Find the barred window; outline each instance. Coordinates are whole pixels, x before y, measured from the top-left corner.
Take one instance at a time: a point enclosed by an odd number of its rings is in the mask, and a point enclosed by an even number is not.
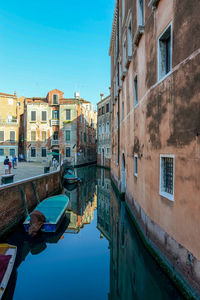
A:
[[[171,200],[175,200],[173,199],[174,193],[174,157],[170,156],[161,156],[160,161],[160,194],[165,197]]]
[[[66,157],[70,157],[71,155],[71,151],[70,147],[67,147],[66,150]]]
[[[46,148],[44,146],[42,149],[42,154],[41,152],[42,156],[42,157],[46,157],[47,156],[46,152]]]
[[[9,155],[11,156],[15,156],[15,149],[9,149]]]
[[[36,148],[32,147],[31,148],[31,157],[36,157]]]

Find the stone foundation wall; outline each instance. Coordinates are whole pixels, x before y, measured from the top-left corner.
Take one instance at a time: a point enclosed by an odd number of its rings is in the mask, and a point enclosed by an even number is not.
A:
[[[4,235],[10,229],[26,216],[27,212],[31,210],[37,205],[38,201],[42,201],[47,197],[55,193],[61,189],[61,179],[60,170],[52,173],[30,178],[16,183],[6,185],[0,188],[0,236]]]
[[[177,269],[195,290],[200,294],[200,261],[196,258],[195,258],[193,254],[175,240],[154,222],[150,217],[146,215],[144,211],[138,203],[136,202],[128,191],[126,191],[125,198],[126,203],[128,204],[140,225],[143,231],[147,238],[151,240],[153,243],[169,261],[175,269]]]

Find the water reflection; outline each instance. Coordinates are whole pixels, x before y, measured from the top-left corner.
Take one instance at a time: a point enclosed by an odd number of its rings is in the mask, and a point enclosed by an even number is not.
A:
[[[177,291],[169,280],[161,271],[144,247],[122,203],[117,198],[111,188],[110,173],[105,170],[92,167],[76,169],[77,175],[81,180],[81,184],[73,186],[64,186],[63,191],[70,199],[70,205],[66,212],[66,217],[56,234],[41,233],[37,238],[30,238],[21,225],[14,233],[7,237],[7,242],[18,246],[18,250],[15,268],[5,295],[4,300],[42,299],[80,299],[107,299],[111,300],[154,299],[182,299]],[[33,282],[37,282],[37,292]],[[55,289],[50,289],[49,286],[55,286]]]

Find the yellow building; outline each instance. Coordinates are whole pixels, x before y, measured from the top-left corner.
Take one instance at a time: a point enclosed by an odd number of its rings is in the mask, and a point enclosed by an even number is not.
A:
[[[15,155],[18,156],[18,150],[19,128],[18,106],[18,102],[16,94],[13,95],[9,94],[1,93],[0,91],[0,162],[4,161],[6,155],[10,158]]]

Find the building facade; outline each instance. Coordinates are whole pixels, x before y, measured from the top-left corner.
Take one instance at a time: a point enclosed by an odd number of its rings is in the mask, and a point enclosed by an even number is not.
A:
[[[63,92],[56,89],[49,92],[46,98],[26,98],[23,119],[24,137],[22,137],[24,148],[24,153],[26,161],[44,162],[48,162],[52,160],[52,156],[56,158],[59,161],[66,161],[73,166],[96,161],[96,127],[97,119],[96,112],[93,105],[89,102],[80,98],[77,93],[75,98],[63,98]]]
[[[111,129],[111,114],[110,110],[111,106],[111,97],[109,96],[105,98],[103,98],[103,94],[101,94],[101,101],[97,103],[97,114],[98,112],[97,121],[97,128],[98,126],[97,135],[97,142],[98,140],[97,149],[98,152],[97,157],[97,162],[99,166],[106,167],[110,168],[111,152],[111,133],[110,135]]]
[[[17,97],[14,93],[14,95],[10,94],[0,93],[0,104],[1,108],[0,117],[0,162],[4,162],[5,156],[8,156],[10,160],[13,156],[18,156],[18,152],[19,130],[19,108],[18,104]]]
[[[199,1],[136,0],[116,0],[110,47],[111,67],[112,134],[111,132],[112,154],[111,168],[112,172],[112,178],[119,190],[125,194],[125,199],[140,223],[141,227],[145,229],[145,233],[165,255],[169,260],[195,288],[199,289],[200,275],[200,241],[197,237],[200,230],[199,212],[200,184],[198,179],[200,175],[200,86],[199,74],[200,44],[198,29],[200,25],[198,13],[200,6]]]

